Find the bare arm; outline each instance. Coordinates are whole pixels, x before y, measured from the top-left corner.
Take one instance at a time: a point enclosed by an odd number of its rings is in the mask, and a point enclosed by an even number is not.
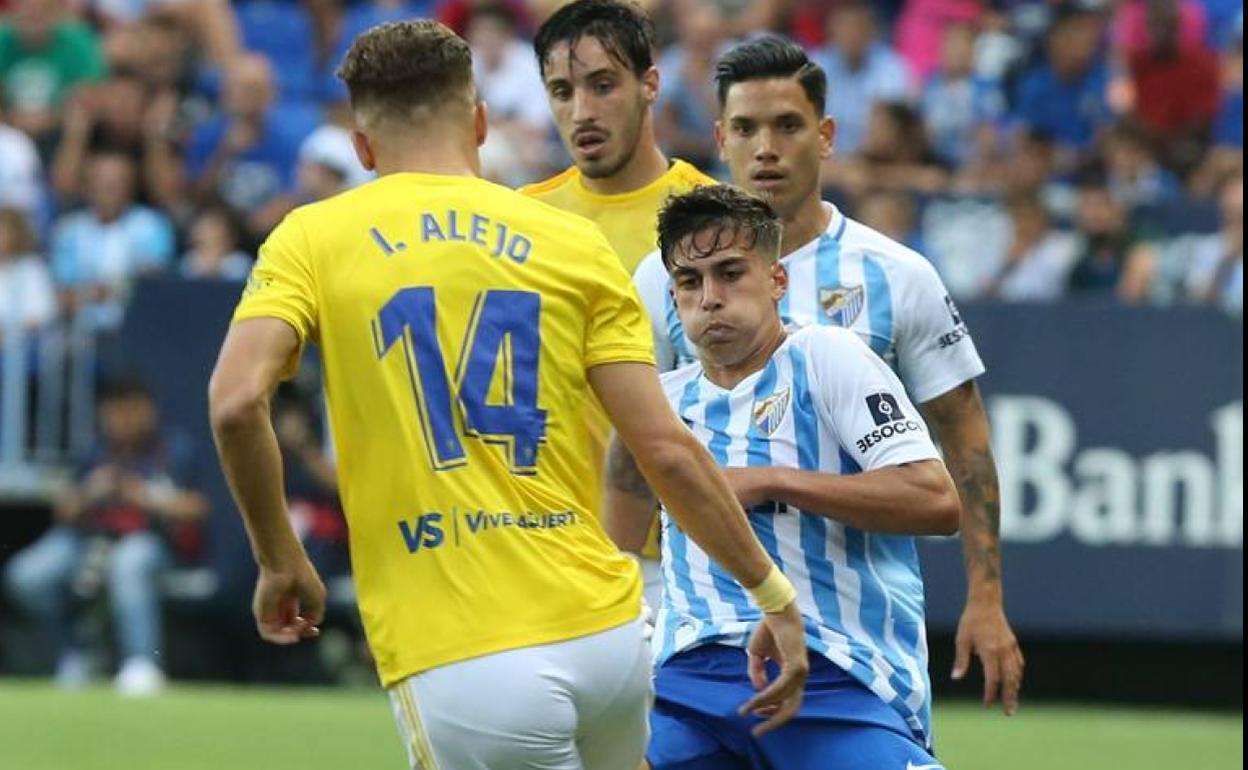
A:
[[[270,400],[285,367],[300,346],[296,333],[286,322],[271,317],[241,321],[229,330],[210,382],[209,393],[211,423],[219,455],[230,486],[242,514],[261,573],[253,606],[261,636],[270,641],[289,644],[314,635],[323,615],[325,591],[293,529],[286,510],[281,455],[270,419]]]
[[[939,441],[947,465],[957,487],[962,505],[960,520],[968,584],[967,605],[959,623],[956,642],[957,648],[953,675],[956,680],[962,678],[968,669],[972,652],[977,653],[983,662],[985,675],[984,701],[986,705],[996,701],[998,690],[1007,715],[1017,710],[1025,660],[1004,612],[999,541],[999,520],[1000,498],[996,467],[991,448],[989,424],[976,383],[972,380],[922,405],[921,409]]]
[[[658,500],[633,458],[617,434],[613,436],[607,455],[607,476],[604,524],[607,533],[621,550],[634,553],[640,552],[645,544],[651,522]]]
[[[685,532],[741,583],[748,588],[760,584],[774,565],[749,526],[743,510],[709,454],[676,417],[663,394],[653,367],[645,364],[621,363],[594,367],[589,374],[590,382],[616,428],[619,439],[637,461],[641,472]]]
[[[954,480],[962,503],[960,521],[969,590],[990,589],[1000,593],[999,515],[999,492],[996,468],[991,449],[988,422],[976,384],[972,380],[924,404],[920,408],[940,443],[946,464]]]
[[[52,160],[50,175],[53,190],[60,202],[71,202],[79,198],[83,180],[83,168],[95,119],[90,105],[93,97],[89,86],[80,86],[65,103],[61,137]]]
[[[951,534],[957,531],[959,506],[957,494],[943,464],[938,460],[925,460],[849,475],[839,475],[788,468],[762,467],[729,469],[727,474],[742,503],[748,507],[771,499],[795,506],[806,512],[823,515],[862,530],[912,535]]]

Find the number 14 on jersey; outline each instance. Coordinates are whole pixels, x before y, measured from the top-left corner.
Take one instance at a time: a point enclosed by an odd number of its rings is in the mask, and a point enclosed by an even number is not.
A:
[[[425,286],[399,289],[381,309],[373,323],[374,346],[379,360],[384,359],[400,342],[429,459],[434,470],[448,470],[467,464],[462,435],[504,447],[512,474],[535,475],[539,445],[545,440],[547,412],[538,407],[541,297],[535,292],[491,289],[478,293],[458,357],[453,387],[437,332],[437,311],[434,288]],[[487,401],[495,373],[501,366],[502,404]]]

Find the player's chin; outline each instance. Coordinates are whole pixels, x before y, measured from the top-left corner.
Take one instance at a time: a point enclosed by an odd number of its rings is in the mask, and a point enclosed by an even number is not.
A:
[[[577,165],[583,176],[593,179],[609,178],[619,171],[621,165],[615,157],[609,152],[607,147],[603,147],[601,151],[590,154],[579,153],[575,156],[577,160]]]

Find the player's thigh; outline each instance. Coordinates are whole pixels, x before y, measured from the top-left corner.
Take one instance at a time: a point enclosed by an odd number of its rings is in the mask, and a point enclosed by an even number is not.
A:
[[[644,712],[650,697],[649,668],[638,622],[634,622],[602,633],[558,643],[517,649],[437,667],[399,682],[390,689],[391,700],[413,767],[422,770],[621,770],[635,770],[645,745]],[[582,762],[582,750],[593,755],[594,763]]]
[[[839,770],[944,770],[943,765],[909,735],[875,724],[799,718],[761,739],[762,754],[774,770],[809,770],[815,768],[835,768]]]
[[[649,734],[649,712],[653,697],[649,644],[644,641],[639,621],[600,634],[567,643],[561,651],[569,658],[562,663],[570,670],[578,672],[575,688],[578,711],[577,750],[585,770],[636,770],[642,761]]]

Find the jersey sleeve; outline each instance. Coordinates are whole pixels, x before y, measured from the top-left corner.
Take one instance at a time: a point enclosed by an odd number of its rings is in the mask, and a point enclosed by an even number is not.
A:
[[[966,325],[942,281],[930,263],[923,261],[907,268],[908,276],[902,287],[903,316],[898,327],[898,338],[896,342],[898,374],[916,403],[925,403],[982,374],[985,369]]]
[[[233,317],[233,324],[247,319],[264,317],[282,319],[295,330],[300,344],[284,371],[284,376],[292,375],[297,367],[303,346],[310,339],[316,339],[318,335],[318,306],[309,241],[302,225],[294,215],[288,215],[269,236],[259,250],[257,261],[251,272]]]
[[[643,259],[633,276],[633,281],[648,317],[654,343],[656,364],[660,373],[672,370],[677,366],[677,354],[666,328],[667,296],[670,277],[664,266],[659,252],[655,251]]]
[[[854,333],[840,328],[814,327],[803,331],[805,347],[813,369],[812,388],[815,394],[816,408],[833,427],[842,448],[864,471],[940,457],[918,411],[908,398],[902,384],[885,363]]]
[[[595,282],[590,292],[590,302],[587,310],[584,364],[587,369],[603,364],[621,362],[654,363],[654,345],[646,312],[628,274],[603,236],[599,235],[592,245],[592,260]]]

